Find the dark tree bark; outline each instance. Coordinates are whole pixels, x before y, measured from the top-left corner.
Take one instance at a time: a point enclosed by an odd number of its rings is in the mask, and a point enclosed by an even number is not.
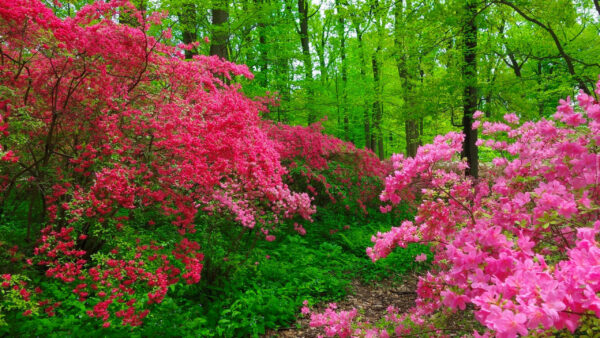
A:
[[[212,9],[212,39],[209,53],[212,55],[216,55],[224,59],[229,60],[228,42],[229,36],[227,24],[229,16],[227,0],[219,0],[214,2],[214,6]]]
[[[363,126],[365,142],[365,148],[373,150],[373,145],[371,141],[371,114],[369,104],[368,102],[365,102],[363,113]],[[354,23],[354,27],[359,45],[359,53],[361,58],[361,62],[360,71],[362,79],[366,79],[366,59],[362,37],[363,35],[363,31],[361,31],[359,24]]]
[[[307,83],[308,88],[307,92],[309,97],[312,96],[312,92],[311,85],[313,78],[313,69],[311,57],[310,52],[310,47],[308,31],[308,11],[309,5],[308,0],[298,0],[298,9],[300,21],[300,27],[299,32],[303,57],[304,68],[305,72],[305,79]],[[308,124],[314,123],[316,120],[316,116],[312,110],[313,109],[308,109],[308,115],[307,120]]]
[[[462,71],[464,84],[463,105],[463,115],[462,124],[465,137],[463,144],[462,157],[466,157],[469,167],[466,171],[466,174],[476,178],[478,177],[478,149],[476,145],[477,137],[477,130],[473,130],[472,126],[473,122],[473,115],[477,108],[477,56],[476,52],[477,44],[477,32],[478,28],[476,23],[477,9],[476,0],[467,0],[465,3],[465,22],[463,26],[464,37],[463,48],[463,55],[464,61]]]
[[[302,52],[304,61],[305,71],[305,76],[307,80],[312,80],[312,62],[310,54],[310,47],[308,31],[308,4],[307,0],[298,0],[298,9],[300,17],[300,36]]]
[[[506,64],[511,68],[512,68],[516,77],[521,78],[522,76],[521,70],[524,64],[519,64],[516,59],[513,53],[509,51],[508,55],[507,55],[510,61],[510,63],[505,61]]]
[[[375,21],[378,36],[377,39],[377,45],[372,57],[373,85],[373,116],[372,121],[373,125],[372,136],[372,147],[380,159],[384,160],[384,139],[382,131],[382,127],[383,107],[381,95],[382,95],[381,74],[379,55],[382,48],[380,40],[387,34],[384,27],[380,16]],[[374,10],[379,11],[379,1],[375,0],[371,8]]]
[[[396,51],[396,60],[398,73],[401,81],[405,105],[404,109],[405,127],[406,151],[407,156],[411,157],[415,156],[418,148],[421,144],[420,124],[418,119],[411,117],[409,111],[412,107],[411,92],[413,89],[411,76],[409,75],[407,63],[408,54],[403,43],[404,38],[401,26],[403,20],[402,15],[403,12],[402,1],[398,1],[394,10],[394,40]],[[410,2],[406,4],[409,6]]]
[[[345,20],[341,12],[341,0],[336,0],[336,9],[338,17],[338,23],[337,28],[340,41],[340,60],[341,64],[342,86],[342,103],[341,105],[343,120],[344,140],[348,141],[350,139],[349,122],[349,118],[347,108],[346,106],[347,102],[347,93],[346,89],[347,83],[347,77],[346,50],[345,41],[346,37],[345,34]]]
[[[372,57],[373,85],[374,94],[373,107],[373,130],[372,145],[377,154],[380,159],[384,159],[383,138],[381,126],[383,113],[381,98],[381,79],[378,56],[380,48],[378,47]]]
[[[521,63],[517,60],[514,52],[509,47],[506,42],[506,39],[504,35],[505,23],[503,22],[499,29],[499,33],[500,37],[504,44],[506,51],[506,55],[500,55],[505,64],[510,67],[513,71],[516,77],[522,78],[522,74],[521,70],[529,58],[527,55]],[[505,58],[508,57],[508,59]]]
[[[259,42],[259,48],[260,58],[259,62],[260,70],[260,75],[257,77],[261,86],[265,89],[268,85],[268,55],[266,43],[266,38],[267,34],[266,29],[267,26],[265,18],[263,17],[258,24]],[[269,0],[255,0],[255,3],[264,6]]]
[[[179,21],[182,27],[182,40],[184,44],[190,44],[197,41],[196,23],[197,23],[196,5],[192,2],[187,2],[182,5],[180,14],[178,15]],[[195,49],[193,50],[185,50],[185,58],[190,59],[198,53]]]
[[[327,48],[329,35],[330,23],[329,24],[330,17],[327,17],[323,25],[320,36],[320,41],[316,46],[316,50],[318,55],[319,61],[320,79],[323,86],[327,83],[328,79],[328,64],[326,59],[325,54]]]
[[[280,103],[277,107],[277,122],[286,122],[289,120],[289,116],[286,113],[286,108],[291,100],[291,89],[290,82],[291,84],[290,71],[290,63],[289,59],[285,58],[277,58],[273,66],[276,73],[284,75],[285,81],[277,81],[276,86],[279,93],[281,99]]]
[[[406,155],[413,158],[416,154],[419,146],[421,146],[420,133],[419,134],[420,128],[420,121],[417,119],[406,119],[404,125],[405,123]]]

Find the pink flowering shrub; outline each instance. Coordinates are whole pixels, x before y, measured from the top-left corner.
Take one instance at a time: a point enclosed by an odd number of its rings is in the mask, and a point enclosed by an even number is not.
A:
[[[475,319],[488,330],[484,336],[513,337],[520,335],[545,335],[560,330],[576,331],[585,320],[600,318],[600,169],[600,103],[582,91],[577,98],[579,109],[568,100],[561,100],[553,119],[521,123],[515,114],[505,115],[505,122],[481,122],[483,138],[478,143],[495,149],[504,156],[492,160],[494,167],[478,180],[463,176],[465,163],[459,160],[463,136],[457,132],[437,137],[432,144],[421,147],[414,158],[393,157],[394,173],[388,177],[380,199],[392,206],[419,193],[421,198],[414,221],[407,221],[385,233],[376,234],[367,253],[374,261],[386,257],[395,247],[404,247],[409,243],[429,243],[434,258],[432,269],[418,281],[416,305],[409,313],[392,315],[386,320],[388,331],[377,334],[447,334],[439,324],[457,311],[471,311]],[[351,330],[360,326],[360,318],[344,322],[345,328],[336,328],[338,321],[318,321],[323,315],[313,314],[315,325],[325,327],[328,336],[334,326],[336,335],[368,335],[366,330]],[[415,180],[423,187],[419,192],[414,189]],[[600,96],[600,80],[595,91]]]
[[[281,165],[276,143],[262,129],[259,113],[264,104],[245,98],[233,76],[253,77],[247,68],[214,57],[198,56],[189,61],[184,60],[183,50],[163,43],[172,37],[170,30],[159,31],[159,26],[166,13],[142,13],[126,0],[99,1],[80,9],[74,17],[60,19],[39,0],[0,0],[0,131],[3,143],[0,152],[0,209],[6,212],[7,206],[19,197],[28,196],[29,220],[26,239],[31,245],[12,255],[22,257],[7,269],[44,272],[46,278],[66,283],[83,303],[91,297],[102,300],[86,313],[108,325],[117,317],[125,325],[138,326],[147,314],[145,307],[162,301],[170,285],[180,281],[198,284],[205,261],[199,244],[194,241],[197,219],[201,214],[218,213],[240,227],[213,230],[235,232],[239,228],[247,229],[257,238],[275,239],[269,232],[283,218],[298,216],[308,219],[315,211],[307,194],[292,192],[282,179],[287,169]],[[169,246],[141,242],[121,253],[115,247],[121,242],[133,241],[136,233],[171,224]],[[117,18],[126,15],[133,26],[119,24]],[[148,34],[151,27],[157,34]]]
[[[262,126],[272,140],[277,141],[277,149],[281,156],[282,163],[288,168],[288,173],[285,177],[288,184],[296,191],[303,191],[309,194],[314,200],[317,206],[326,206],[330,209],[333,204],[342,212],[347,213],[356,211],[367,215],[367,206],[373,207],[377,205],[377,194],[381,187],[383,179],[389,172],[388,165],[378,159],[372,151],[357,148],[352,144],[322,133],[322,127],[318,122],[308,127],[266,123]]]
[[[325,311],[324,313],[314,313],[311,317],[310,327],[318,327],[323,326],[327,336],[332,337],[338,335],[342,337],[347,337],[352,333],[350,324],[352,323],[353,319],[357,317],[357,310],[353,309],[349,311],[342,311],[336,312],[337,306],[335,303],[331,303]],[[303,309],[303,314],[309,314],[310,310],[305,306]]]

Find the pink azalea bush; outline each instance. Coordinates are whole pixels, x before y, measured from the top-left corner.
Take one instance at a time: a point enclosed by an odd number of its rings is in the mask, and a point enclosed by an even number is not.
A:
[[[465,162],[458,159],[464,135],[453,133],[436,137],[433,143],[420,148],[414,158],[393,157],[394,173],[388,177],[380,199],[392,207],[405,200],[420,196],[419,206],[414,221],[407,221],[385,233],[377,233],[372,239],[374,245],[366,250],[372,261],[384,258],[396,247],[404,247],[409,243],[429,243],[433,256],[433,268],[418,281],[416,306],[406,314],[392,314],[384,320],[388,328],[377,331],[378,336],[413,334],[445,335],[439,324],[457,311],[469,310],[486,331],[483,336],[512,337],[519,335],[549,334],[558,330],[576,331],[585,320],[600,318],[600,219],[600,104],[591,96],[581,92],[577,97],[579,109],[569,99],[561,101],[553,118],[521,123],[515,114],[505,115],[505,122],[480,122],[484,138],[478,143],[494,149],[501,155],[493,160],[493,166],[478,181],[464,175]],[[327,336],[368,335],[374,333],[361,328],[359,316],[343,322],[346,327],[338,328],[341,314],[334,315],[329,311],[324,314],[311,314],[311,326],[324,326]],[[600,95],[600,80],[595,93]],[[324,316],[338,319],[320,320]]]

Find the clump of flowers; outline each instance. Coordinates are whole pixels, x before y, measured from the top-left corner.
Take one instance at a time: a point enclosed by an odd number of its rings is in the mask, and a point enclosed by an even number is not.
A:
[[[276,124],[265,122],[263,128],[272,140],[277,141],[277,149],[281,157],[282,162],[288,169],[286,182],[297,191],[303,191],[309,194],[318,206],[326,206],[336,205],[346,213],[356,210],[364,214],[368,214],[367,207],[377,204],[377,193],[380,189],[384,178],[388,174],[390,167],[384,162],[380,161],[372,151],[356,148],[353,144],[325,134],[320,123],[316,123],[307,127]]]

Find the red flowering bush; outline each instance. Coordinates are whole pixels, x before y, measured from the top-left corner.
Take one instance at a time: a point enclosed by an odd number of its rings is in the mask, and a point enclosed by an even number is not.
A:
[[[307,194],[292,193],[281,179],[286,170],[280,163],[276,145],[261,128],[259,113],[263,105],[244,97],[232,76],[253,77],[248,69],[213,57],[197,56],[191,61],[185,61],[182,50],[162,43],[171,36],[168,29],[153,36],[147,32],[166,14],[156,13],[146,16],[127,1],[121,0],[95,3],[82,8],[73,18],[60,19],[38,0],[0,0],[0,92],[2,96],[0,130],[3,134],[0,171],[0,203],[5,206],[20,193],[31,194],[30,208],[41,205],[42,232],[34,236],[35,246],[27,263],[45,271],[46,276],[73,285],[73,290],[83,302],[92,296],[100,299],[87,314],[102,319],[109,326],[112,313],[125,324],[137,326],[148,312],[141,307],[161,301],[170,285],[182,279],[189,283],[198,283],[204,262],[199,244],[185,237],[195,232],[195,220],[200,213],[215,212],[226,214],[248,229],[261,228],[257,235],[268,236],[268,230],[282,217],[301,216],[308,219],[314,211]],[[144,229],[150,229],[157,223],[171,223],[177,231],[168,243],[178,243],[172,248],[150,243],[129,247],[127,251],[111,250],[123,238]],[[115,18],[126,14],[133,26],[118,24]]]
[[[277,141],[277,149],[281,156],[282,163],[290,170],[286,176],[287,182],[296,191],[305,191],[314,199],[317,206],[329,206],[334,203],[345,213],[357,211],[367,214],[367,206],[375,206],[377,202],[377,196],[384,178],[388,173],[390,168],[383,162],[370,150],[356,148],[353,144],[322,133],[322,127],[318,122],[308,127],[265,123],[264,128],[271,139]]]
[[[455,133],[437,137],[432,144],[421,147],[414,158],[393,157],[395,173],[388,177],[381,199],[392,206],[410,196],[411,183],[417,180],[426,185],[414,222],[407,221],[385,233],[379,233],[373,237],[374,246],[366,250],[373,260],[384,258],[396,247],[405,247],[409,242],[430,243],[434,267],[418,282],[416,306],[408,313],[399,314],[391,309],[386,319],[388,329],[366,328],[357,316],[344,321],[334,312],[312,316],[312,326],[325,326],[327,335],[360,335],[381,336],[413,334],[443,335],[449,333],[444,326],[445,320],[457,311],[470,310],[477,321],[487,329],[483,336],[512,337],[531,334],[547,335],[557,330],[576,331],[583,322],[597,324],[600,317],[600,219],[600,104],[592,97],[582,92],[577,98],[581,110],[576,112],[569,99],[562,100],[553,119],[521,123],[515,114],[505,115],[505,122],[483,122],[483,135],[490,138],[478,141],[504,155],[493,160],[494,168],[478,181],[464,175],[465,162],[449,165],[461,151],[463,135]],[[600,95],[600,80],[595,91]],[[476,122],[473,127],[479,128],[482,122]]]

